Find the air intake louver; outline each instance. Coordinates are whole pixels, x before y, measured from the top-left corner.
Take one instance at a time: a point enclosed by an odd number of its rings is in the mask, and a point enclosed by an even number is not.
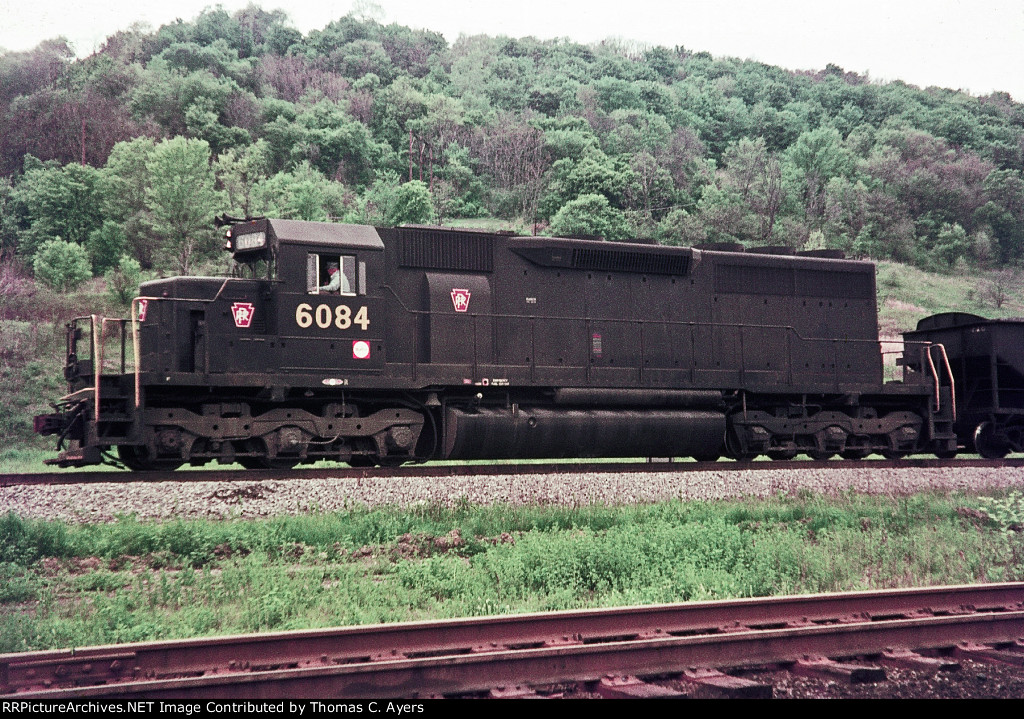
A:
[[[625,250],[589,248],[573,248],[573,268],[602,271],[619,271],[652,274],[663,274],[684,275],[688,274],[690,254],[672,253],[648,253]]]

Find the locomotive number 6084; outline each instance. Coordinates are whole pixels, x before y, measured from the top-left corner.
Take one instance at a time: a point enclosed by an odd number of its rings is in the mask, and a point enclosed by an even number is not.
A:
[[[295,319],[298,326],[305,329],[310,327],[315,323],[320,329],[327,329],[332,326],[342,330],[349,329],[353,324],[358,325],[364,331],[368,330],[370,324],[367,306],[360,306],[354,315],[351,307],[342,303],[333,308],[327,304],[319,304],[315,309],[309,303],[302,303],[297,306],[295,313]]]

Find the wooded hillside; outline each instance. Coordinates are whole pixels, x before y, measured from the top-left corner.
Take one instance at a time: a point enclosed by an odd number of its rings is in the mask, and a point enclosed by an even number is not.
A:
[[[211,218],[221,213],[387,224],[488,216],[541,227],[554,234],[598,234],[610,240],[644,237],[670,244],[729,242],[839,248],[853,255],[893,259],[947,272],[962,262],[988,266],[1024,259],[1024,107],[1003,92],[981,97],[945,89],[879,83],[832,65],[812,74],[676,48],[479,36],[448,43],[436,33],[347,16],[303,37],[282,14],[251,6],[232,15],[220,9],[152,31],[137,28],[112,35],[95,55],[77,61],[64,40],[47,41],[32,51],[0,55],[0,241],[3,251],[56,287],[106,272],[116,281],[146,268],[187,273],[220,249]]]

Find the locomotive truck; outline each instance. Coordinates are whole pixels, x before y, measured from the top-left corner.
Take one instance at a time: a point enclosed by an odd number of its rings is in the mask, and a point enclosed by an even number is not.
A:
[[[595,457],[793,458],[862,458],[876,452],[892,458],[923,452],[952,457],[958,449],[955,379],[943,345],[928,337],[908,337],[897,380],[887,381],[878,336],[874,265],[819,253],[740,252],[412,226],[391,228],[261,218],[230,222],[225,235],[235,268],[230,277],[175,277],[142,283],[128,319],[83,316],[67,325],[67,395],[34,422],[37,432],[57,436],[60,466],[112,463],[138,470],[237,462],[248,468],[286,468],[323,459],[364,466],[442,459]],[[330,266],[345,274],[339,291],[328,291]]]

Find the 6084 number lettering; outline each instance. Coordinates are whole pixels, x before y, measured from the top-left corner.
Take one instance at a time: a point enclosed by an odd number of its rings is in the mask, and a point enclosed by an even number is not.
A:
[[[347,305],[342,304],[333,308],[326,304],[320,304],[314,309],[309,303],[301,303],[296,307],[295,320],[300,328],[309,328],[315,323],[320,329],[326,329],[332,326],[342,330],[350,328],[353,324],[358,325],[365,331],[369,326],[368,311],[366,306],[361,306],[353,316],[351,308]]]

